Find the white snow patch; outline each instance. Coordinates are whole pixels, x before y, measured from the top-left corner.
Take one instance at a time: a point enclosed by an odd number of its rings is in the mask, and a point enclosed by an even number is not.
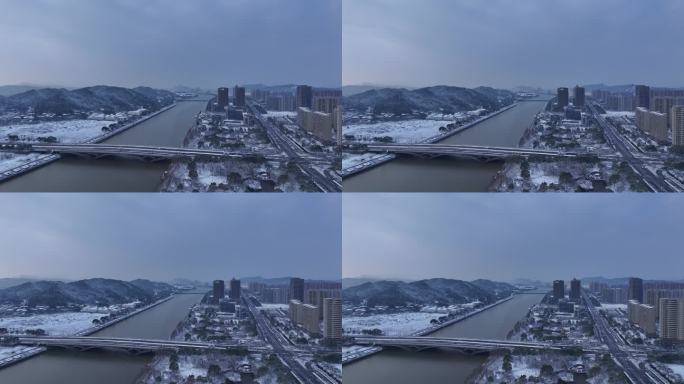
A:
[[[73,335],[81,331],[89,328],[93,326],[92,321],[103,316],[103,314],[94,313],[72,312],[67,313],[43,314],[24,317],[12,317],[0,318],[0,327],[6,328],[12,333],[21,333],[25,330],[32,329],[43,329],[49,335],[60,336]]]
[[[384,314],[374,315],[363,317],[343,317],[343,328],[346,334],[360,334],[363,329],[381,329],[384,335],[391,336],[409,335],[429,327],[431,319],[436,319],[444,315],[439,313],[409,312],[410,313]]]
[[[356,141],[367,142],[372,142],[374,137],[381,137],[388,136],[392,137],[395,143],[416,143],[439,134],[439,128],[448,124],[444,121],[424,120],[406,120],[404,121],[394,121],[371,124],[355,124],[344,126],[343,131],[344,135],[353,135]]]
[[[36,141],[40,137],[55,136],[60,143],[80,143],[95,137],[102,135],[102,127],[108,125],[108,122],[92,120],[72,120],[68,121],[42,122],[35,124],[22,124],[3,127],[1,139],[4,140],[10,135],[18,135],[21,141]]]

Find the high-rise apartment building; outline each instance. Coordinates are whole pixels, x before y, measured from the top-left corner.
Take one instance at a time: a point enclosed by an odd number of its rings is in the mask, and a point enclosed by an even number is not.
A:
[[[568,106],[569,104],[569,92],[568,88],[562,87],[557,89],[557,104],[559,108],[563,108]]]
[[[667,117],[665,114],[658,112],[649,110],[645,108],[640,107],[636,109],[635,115],[637,128],[647,133],[660,142],[668,140],[668,126]]]
[[[234,106],[240,108],[244,107],[246,104],[246,94],[245,89],[246,88],[235,85],[233,94],[234,100]]]
[[[582,108],[585,104],[585,89],[584,87],[576,86],[574,89],[574,97],[573,102],[574,106]]]
[[[635,300],[640,303],[644,303],[643,292],[643,280],[639,278],[633,278],[629,278],[628,283],[628,300]]]
[[[672,145],[677,146],[684,146],[684,106],[673,106],[671,112],[671,118],[672,140]]]
[[[239,300],[241,296],[241,285],[240,281],[234,278],[230,280],[230,285],[229,298],[233,300]]]
[[[217,108],[219,111],[223,111],[229,104],[229,89],[225,87],[220,87],[222,88],[218,88],[217,101]]]
[[[326,340],[337,341],[341,340],[342,336],[342,307],[340,298],[325,298],[323,301],[323,335]]]
[[[657,311],[656,307],[641,303],[635,300],[630,300],[628,303],[628,317],[630,322],[637,325],[648,335],[656,335],[657,333],[656,321]]]
[[[564,298],[565,296],[565,285],[563,280],[555,280],[553,283],[553,297],[555,300],[559,300]]]
[[[304,303],[304,279],[298,278],[291,278],[290,281],[289,292],[290,290],[290,300],[297,300]]]
[[[684,299],[677,299],[661,298],[659,306],[659,335],[661,339],[676,341],[684,341]]]
[[[571,279],[569,299],[574,300],[579,300],[581,296],[581,281],[577,279]]]
[[[650,87],[643,85],[635,85],[635,107],[639,108],[639,107],[648,109],[650,106]]]
[[[299,85],[296,89],[296,108],[307,108],[311,109],[313,101],[313,87],[306,85]]]
[[[213,283],[212,298],[212,302],[215,304],[219,304],[220,300],[225,298],[225,282],[222,280],[214,280]]]

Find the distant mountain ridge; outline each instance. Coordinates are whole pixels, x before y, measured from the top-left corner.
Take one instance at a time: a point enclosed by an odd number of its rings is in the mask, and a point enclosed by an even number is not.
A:
[[[510,296],[515,288],[509,284],[483,280],[467,281],[447,279],[429,279],[411,282],[387,281],[374,281],[344,289],[342,295],[344,301],[357,305],[366,300],[369,306],[403,306],[409,304],[432,305],[446,306],[456,304],[462,304],[477,301],[485,303],[492,303],[502,298]]]
[[[110,279],[95,278],[91,279],[75,281],[67,283],[56,281],[33,281],[0,290],[0,304],[9,304],[18,305],[26,301],[29,306],[43,305],[48,306],[65,306],[70,304],[85,305],[107,305],[129,303],[137,300],[148,303],[171,294],[175,288],[165,283],[159,283],[146,280],[134,280],[129,282]]]
[[[111,113],[134,110],[140,108],[146,108],[150,110],[156,110],[173,103],[175,96],[172,92],[145,87],[127,88],[100,85],[96,86],[69,90],[62,88],[53,88],[33,89],[6,97],[0,97],[0,111],[11,110],[26,112],[31,108],[37,113],[70,114],[76,112],[87,112],[100,111]]]
[[[483,108],[490,110],[495,110],[512,103],[515,97],[514,93],[506,90],[501,90],[488,87],[480,87],[472,89],[452,86],[435,86],[416,89],[394,88],[372,89],[364,92],[344,97],[345,111],[355,111],[362,112],[370,108],[377,114],[383,113],[404,114],[415,112],[423,112],[427,113],[434,112],[449,114]]]

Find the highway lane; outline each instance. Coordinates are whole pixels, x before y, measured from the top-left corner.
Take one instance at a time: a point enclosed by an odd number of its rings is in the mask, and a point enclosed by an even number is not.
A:
[[[594,323],[596,335],[600,341],[607,345],[611,355],[623,369],[630,380],[635,384],[650,384],[654,382],[652,381],[646,372],[633,363],[629,351],[626,351],[624,346],[620,345],[612,331],[605,317],[601,316],[586,292],[582,292],[583,299],[586,304]]]
[[[290,138],[277,127],[270,122],[250,103],[248,104],[249,109],[265,130],[269,138],[278,149],[286,153],[289,158],[297,161],[301,170],[311,178],[322,191],[327,192],[340,192],[342,188],[341,184],[335,180],[325,176],[306,162],[317,156],[302,152],[297,150],[298,145],[294,144]],[[328,163],[332,163],[332,159],[327,159]]]
[[[597,111],[594,105],[588,104],[589,108],[592,114],[599,124],[611,146],[619,152],[632,168],[654,192],[675,192],[675,190],[663,180],[652,173],[644,166],[644,162],[641,158],[637,157],[629,150],[628,146],[618,132],[615,126],[611,123]]]
[[[261,313],[250,299],[243,297],[242,300],[249,310],[253,317],[256,323],[258,333],[266,342],[270,344],[273,349],[278,355],[283,363],[290,369],[292,374],[297,378],[300,383],[307,384],[319,384],[329,382],[324,378],[320,377],[310,370],[300,364],[296,359],[296,353],[294,349],[286,347],[279,332],[273,329],[270,323]]]

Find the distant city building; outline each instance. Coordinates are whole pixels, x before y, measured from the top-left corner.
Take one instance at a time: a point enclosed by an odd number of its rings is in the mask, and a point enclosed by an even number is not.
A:
[[[565,285],[563,280],[555,280],[553,283],[553,298],[556,300],[560,300],[564,298],[565,296]]]
[[[239,107],[244,107],[246,104],[246,92],[244,87],[241,87],[236,85],[234,88],[234,106]]]
[[[270,111],[294,111],[296,110],[295,106],[296,102],[294,96],[290,94],[272,94],[267,96],[266,101],[266,109]]]
[[[680,106],[684,105],[684,97],[660,96],[653,96],[652,101],[653,106],[652,110],[665,114],[668,126],[671,124],[672,116],[672,111],[675,106]]]
[[[309,333],[313,335],[320,335],[320,323],[318,315],[318,307],[308,304],[304,304],[298,300],[290,300],[289,305],[289,314],[292,321],[303,328]]]
[[[290,300],[297,300],[304,303],[304,279],[298,278],[291,278],[290,281],[290,287],[289,285],[290,294],[289,296]]]
[[[297,109],[297,122],[300,127],[313,135],[317,138],[325,143],[333,141],[335,137],[333,115],[322,112],[311,111],[311,109],[302,107]]]
[[[675,299],[663,298],[660,299],[659,312],[659,324],[660,338],[662,339],[674,341],[684,341],[684,299]]]
[[[312,107],[311,107],[314,111],[323,112],[327,114],[332,114],[341,104],[342,93],[341,90],[316,90],[313,95],[312,103]]]
[[[672,140],[672,145],[677,146],[684,146],[684,106],[673,106],[671,113],[671,118]]]
[[[263,302],[267,303],[284,304],[288,303],[289,297],[289,289],[286,287],[267,287],[262,292],[261,298]]]
[[[570,285],[570,291],[569,298],[572,300],[579,300],[581,297],[581,281],[577,279],[572,279]]]
[[[628,291],[627,287],[605,287],[601,292],[601,302],[608,304],[627,304],[628,300]]]
[[[606,109],[612,111],[634,111],[634,96],[630,94],[617,94],[609,93],[606,97]]]
[[[335,132],[336,142],[338,146],[342,145],[342,137],[343,139],[342,130],[342,106],[338,106],[333,113],[333,120],[334,122],[333,127]]]
[[[650,87],[643,85],[635,85],[635,107],[638,108],[646,108],[646,109],[650,108]]]
[[[641,303],[635,300],[629,300],[628,305],[628,318],[631,323],[639,326],[648,336],[656,335],[657,333],[656,319],[657,313],[656,307]]]
[[[644,293],[645,303],[652,306],[659,307],[660,299],[665,298],[684,298],[684,283],[680,282],[670,282],[664,281],[662,282],[649,282],[644,284]]]
[[[643,280],[639,278],[633,278],[629,278],[628,285],[628,300],[635,300],[640,303],[644,303],[643,292]]]
[[[560,109],[561,109],[568,106],[569,104],[569,93],[568,88],[561,87],[563,88],[557,88],[557,104]]]
[[[635,115],[637,127],[644,132],[646,132],[659,142],[663,142],[668,140],[668,128],[667,117],[665,114],[658,112],[649,110],[645,108],[640,107],[636,109]]]
[[[223,280],[214,280],[213,283],[213,289],[212,293],[213,303],[217,305],[219,304],[220,300],[225,298],[225,284]]]
[[[230,288],[229,295],[230,299],[235,300],[239,300],[241,296],[241,285],[240,280],[233,278],[230,282]]]
[[[608,288],[608,284],[600,282],[595,281],[591,281],[589,284],[589,288],[590,292],[595,293],[601,293],[603,289]]]
[[[341,340],[342,336],[342,310],[341,299],[339,298],[325,298],[323,301],[323,335],[326,340],[337,341]]]
[[[339,298],[341,290],[337,289],[308,289],[305,293],[306,304],[307,303],[318,307],[319,311],[319,319],[323,319],[324,315],[324,300],[327,298]]]
[[[306,85],[299,85],[296,89],[296,108],[307,108],[311,109],[313,101],[313,87]]]
[[[218,88],[217,103],[217,108],[219,111],[223,111],[229,104],[229,89],[225,87],[220,87],[222,88]]]
[[[580,108],[585,106],[585,89],[584,87],[576,86],[574,89],[574,98],[573,102],[574,106],[579,107],[581,107]]]

